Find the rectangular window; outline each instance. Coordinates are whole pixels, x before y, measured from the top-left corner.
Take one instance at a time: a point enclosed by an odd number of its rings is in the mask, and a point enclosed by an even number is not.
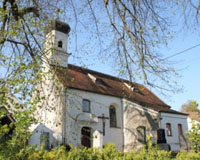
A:
[[[182,135],[183,135],[182,126],[182,124],[178,124],[178,130],[179,136]]]
[[[146,142],[146,128],[144,126],[140,126],[137,128],[137,132],[138,142],[139,142],[143,144],[147,143]]]
[[[90,101],[89,100],[83,99],[82,106],[83,112],[86,112],[90,113]]]
[[[41,135],[40,139],[41,143],[40,141],[41,144],[44,143],[44,149],[49,150],[50,149],[49,145],[49,141],[50,137],[49,132],[43,132]]]
[[[171,124],[170,123],[166,123],[166,128],[167,136],[172,136],[171,128]]]

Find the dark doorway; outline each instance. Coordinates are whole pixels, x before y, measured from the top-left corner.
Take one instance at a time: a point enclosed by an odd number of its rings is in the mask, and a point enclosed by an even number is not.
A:
[[[91,128],[87,127],[83,127],[81,130],[81,144],[86,147],[89,148],[91,147]]]
[[[165,130],[163,129],[157,129],[157,144],[166,143],[167,143],[165,135]]]

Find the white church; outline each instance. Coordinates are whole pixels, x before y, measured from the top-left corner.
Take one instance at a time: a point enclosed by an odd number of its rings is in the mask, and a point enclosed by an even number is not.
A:
[[[143,85],[135,83],[91,70],[68,64],[68,58],[70,54],[67,51],[67,47],[68,35],[70,31],[69,25],[55,19],[48,27],[44,46],[45,50],[44,61],[42,70],[43,74],[43,79],[37,87],[40,91],[41,101],[35,114],[39,122],[38,124],[31,127],[33,134],[28,143],[39,146],[44,142],[46,150],[55,147],[61,144],[72,144],[77,147],[96,147],[101,148],[108,143],[114,143],[117,150],[127,152],[133,149],[139,149],[145,142],[148,134],[154,143],[165,143],[169,144],[172,151],[178,151],[181,149],[187,149],[187,144],[186,131],[188,130],[187,121],[187,114],[182,113],[174,110]]]

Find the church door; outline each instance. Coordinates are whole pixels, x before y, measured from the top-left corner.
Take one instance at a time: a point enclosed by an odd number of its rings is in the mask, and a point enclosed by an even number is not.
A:
[[[83,127],[81,131],[81,144],[86,147],[89,148],[91,147],[91,128],[87,127]]]

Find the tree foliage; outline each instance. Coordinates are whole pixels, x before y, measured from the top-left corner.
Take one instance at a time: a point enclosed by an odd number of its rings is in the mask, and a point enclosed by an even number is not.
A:
[[[189,115],[192,120],[192,126],[190,130],[188,131],[189,141],[191,142],[191,146],[192,150],[194,150],[196,152],[200,152],[200,124],[199,122],[195,122],[193,118],[199,118],[200,116],[200,111],[198,107],[198,103],[194,100],[189,100],[189,101],[181,106],[181,111],[183,112],[187,112],[191,115]],[[196,117],[191,117],[194,116]],[[192,115],[191,113],[192,111]]]
[[[193,122],[191,130],[188,132],[190,143],[191,141],[191,146],[192,150],[193,150],[198,153],[200,152],[200,131],[199,133],[200,129],[200,123],[195,123]]]
[[[181,106],[181,111],[184,112],[199,112],[200,111],[198,107],[199,106],[198,103],[194,100],[189,100],[189,101]]]
[[[70,45],[73,52],[73,57],[77,58],[84,57],[88,53],[93,56],[103,57],[103,61],[111,62],[119,71],[119,75],[127,75],[131,81],[142,79],[145,84],[161,89],[174,91],[174,84],[173,77],[177,74],[171,64],[165,61],[164,55],[159,52],[159,46],[164,44],[167,45],[167,41],[175,34],[171,27],[175,22],[174,13],[178,15],[184,15],[183,21],[191,22],[195,16],[198,23],[199,8],[198,4],[190,0],[184,1],[175,0],[171,1],[147,0],[105,0],[97,1],[85,0],[81,1],[63,0],[57,0],[53,1],[49,0],[1,0],[0,18],[1,20],[0,26],[1,32],[0,38],[1,52],[1,63],[3,68],[11,71],[5,75],[14,75],[13,72],[22,62],[26,65],[35,61],[41,60],[42,55],[45,55],[43,48],[44,34],[44,27],[51,18],[59,18],[70,24],[72,29],[71,36],[71,41]],[[16,61],[15,57],[20,57],[19,63],[13,66],[8,63]],[[84,39],[84,42],[79,40],[83,37],[89,37]],[[179,12],[174,12],[179,9]]]

